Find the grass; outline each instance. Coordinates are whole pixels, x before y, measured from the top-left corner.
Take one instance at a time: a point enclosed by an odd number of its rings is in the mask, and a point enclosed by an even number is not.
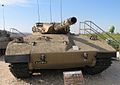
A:
[[[116,40],[120,40],[120,34],[112,34],[110,35],[116,39]]]
[[[109,45],[110,45],[115,48],[116,50],[120,50],[120,34],[110,34],[110,33],[108,33],[106,34],[106,33],[97,34],[97,37],[98,39],[104,39],[105,40],[107,38],[108,40],[107,41]],[[114,39],[110,38],[107,34],[108,34],[113,37]],[[92,36],[90,34],[85,34],[86,36]],[[118,44],[117,42],[115,41],[116,40],[119,42]],[[96,36],[96,34],[91,34]],[[115,39],[115,40],[114,40]]]

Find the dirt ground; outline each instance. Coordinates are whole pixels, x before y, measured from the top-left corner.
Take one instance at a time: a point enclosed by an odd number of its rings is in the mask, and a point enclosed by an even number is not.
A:
[[[42,75],[39,74],[35,75],[34,74],[31,78],[20,80],[22,79],[16,79],[9,71],[8,64],[5,64],[2,57],[0,57],[0,85],[63,85],[63,75],[62,71],[58,70],[56,71],[46,72],[46,74]],[[85,80],[85,84],[83,85],[120,85],[120,62],[114,61],[111,67],[109,68],[105,71],[100,74],[92,76],[90,75],[84,75]]]

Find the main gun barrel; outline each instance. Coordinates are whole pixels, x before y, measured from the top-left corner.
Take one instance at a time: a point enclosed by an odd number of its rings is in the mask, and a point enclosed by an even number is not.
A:
[[[70,26],[71,25],[75,24],[77,21],[76,17],[72,17],[68,19],[63,22],[62,25]]]
[[[66,20],[62,23],[53,29],[57,30],[55,31],[63,29],[70,26],[71,25],[75,24],[77,22],[77,18],[76,17],[72,17]]]

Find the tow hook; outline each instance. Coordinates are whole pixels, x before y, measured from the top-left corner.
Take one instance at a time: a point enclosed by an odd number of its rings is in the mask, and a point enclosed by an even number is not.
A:
[[[11,64],[7,67],[13,67]]]

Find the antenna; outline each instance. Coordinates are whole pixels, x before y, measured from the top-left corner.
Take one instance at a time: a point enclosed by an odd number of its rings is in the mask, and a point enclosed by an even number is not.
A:
[[[60,13],[61,19],[61,24],[62,22],[62,16],[63,18],[62,13],[62,0],[60,0],[60,11],[61,9]]]
[[[3,10],[3,28],[5,31],[5,21],[4,10],[4,4],[2,4]]]
[[[39,0],[37,0],[38,12],[38,22],[40,22],[40,13],[39,4]]]
[[[52,22],[52,11],[51,4],[51,0],[50,1],[50,22]]]

